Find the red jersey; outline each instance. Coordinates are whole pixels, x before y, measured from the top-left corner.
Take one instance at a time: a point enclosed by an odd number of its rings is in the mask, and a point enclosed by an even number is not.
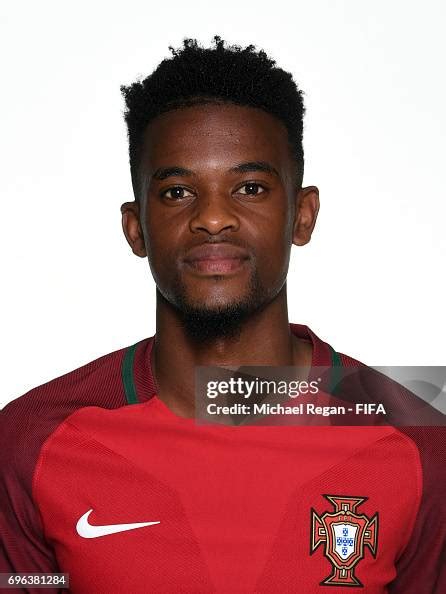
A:
[[[0,572],[68,572],[71,592],[76,594],[165,593],[205,594],[290,593],[340,593],[348,590],[374,594],[444,594],[446,590],[444,500],[445,430],[439,427],[246,426],[200,425],[172,413],[157,396],[150,361],[154,336],[112,353],[34,389],[7,405],[1,413]],[[313,366],[332,366],[334,351],[305,326],[290,324],[293,334],[313,344]],[[334,358],[345,366],[358,365],[356,361],[340,353]],[[29,586],[20,591],[41,592]]]

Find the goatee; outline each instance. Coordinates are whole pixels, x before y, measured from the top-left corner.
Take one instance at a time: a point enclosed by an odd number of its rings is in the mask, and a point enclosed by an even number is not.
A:
[[[174,305],[180,314],[181,323],[192,340],[202,343],[228,338],[236,340],[240,335],[241,329],[244,321],[261,308],[265,301],[265,295],[258,278],[257,274],[252,274],[248,292],[241,301],[211,308],[189,304],[185,297],[185,291],[180,287],[176,286]]]

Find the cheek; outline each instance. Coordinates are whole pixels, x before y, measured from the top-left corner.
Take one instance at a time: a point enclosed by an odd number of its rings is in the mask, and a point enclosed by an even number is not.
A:
[[[267,241],[262,247],[258,254],[261,268],[264,270],[265,277],[272,281],[275,279],[282,279],[287,274],[291,250],[291,245],[285,233],[281,232],[276,234],[270,234]]]
[[[171,230],[170,226],[167,221],[161,221],[159,217],[153,216],[153,213],[148,212],[145,226],[146,230],[146,234],[145,240],[149,264],[155,279],[160,278],[165,278],[171,270],[176,257],[175,250],[178,240],[178,233],[173,235],[175,229]]]
[[[270,212],[267,220],[265,219],[259,227],[251,227],[252,234],[258,238],[256,242],[257,246],[258,267],[262,269],[265,278],[280,277],[287,273],[291,250],[293,231],[293,222],[290,217],[290,213],[285,209],[278,207],[276,211]]]

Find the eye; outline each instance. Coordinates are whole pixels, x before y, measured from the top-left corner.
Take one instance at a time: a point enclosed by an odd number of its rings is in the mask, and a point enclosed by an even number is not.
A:
[[[237,190],[237,193],[245,195],[253,195],[255,196],[261,193],[265,192],[265,188],[261,185],[259,183],[253,182],[247,182]]]
[[[192,192],[191,192],[184,187],[180,186],[176,186],[168,189],[162,192],[162,196],[167,198],[171,200],[179,200],[183,198],[188,197],[193,195]]]

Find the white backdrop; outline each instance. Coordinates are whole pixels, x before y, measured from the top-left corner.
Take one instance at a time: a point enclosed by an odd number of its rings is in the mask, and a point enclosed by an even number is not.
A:
[[[310,0],[290,2],[158,2],[141,1],[103,2],[17,1],[2,2],[0,40],[1,61],[0,134],[2,232],[0,236],[2,273],[0,406],[26,391],[95,358],[155,333],[155,291],[148,264],[132,254],[121,231],[119,204],[132,198],[120,86],[150,72],[185,37],[195,37],[207,44],[216,33],[232,43],[253,43],[267,51],[284,68],[291,71],[306,95],[305,184],[320,186],[321,210],[313,241],[304,248],[294,247],[288,282],[290,321],[305,323],[336,348],[373,365],[445,365],[445,236],[444,143],[446,136],[444,57],[446,52],[444,30],[446,11],[441,2],[396,0]]]

